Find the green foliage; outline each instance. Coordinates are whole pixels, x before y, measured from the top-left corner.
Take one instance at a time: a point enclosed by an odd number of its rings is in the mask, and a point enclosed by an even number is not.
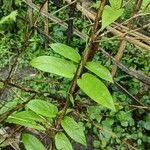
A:
[[[94,8],[98,9],[98,8],[100,5],[100,1],[95,1],[97,2],[93,3],[91,7]]]
[[[124,9],[122,7],[121,9],[122,0],[109,0],[110,4],[110,6],[108,5],[105,6],[103,11],[102,18],[102,26],[101,30],[102,30],[118,19],[123,13]],[[100,5],[100,1],[95,1],[97,2],[93,4],[92,7],[97,9],[99,6]]]
[[[146,115],[148,116],[145,117],[144,127],[145,129],[150,131],[150,113]]]
[[[80,78],[77,82],[78,85],[88,96],[99,104],[100,104],[106,107],[115,111],[115,107],[113,101],[113,100],[106,86],[98,79],[94,76],[88,73],[86,73],[82,75],[81,80]]]
[[[7,122],[16,124],[23,125],[23,126],[39,130],[46,130],[45,127],[49,126],[51,124],[50,119],[56,117],[58,110],[56,106],[50,103],[43,100],[37,99],[33,99],[35,100],[32,100],[25,106],[31,110],[32,111],[23,111],[15,113],[11,115],[7,118]]]
[[[131,116],[131,113],[129,112],[120,111],[117,116],[117,118],[120,122],[123,127],[127,127],[129,124],[130,126],[134,125],[134,121]]]
[[[150,9],[149,0],[143,0],[142,3],[142,9],[145,11],[149,13],[150,11]],[[145,9],[146,9],[147,10],[145,10]]]
[[[144,126],[145,129],[150,131],[150,122],[146,122],[145,121]]]
[[[96,140],[94,140],[93,143],[94,148],[100,148],[100,143],[101,145],[100,141]]]
[[[11,123],[27,127],[33,135],[32,131],[37,133],[41,136],[41,132],[47,135],[47,131],[56,132],[55,139],[55,144],[57,149],[73,149],[69,141],[70,137],[68,133],[61,128],[56,129],[57,123],[61,110],[64,105],[68,89],[70,85],[70,80],[63,78],[64,76],[60,73],[62,69],[71,70],[71,75],[70,79],[72,79],[77,68],[80,59],[79,55],[75,49],[80,50],[80,55],[85,47],[85,41],[74,36],[73,40],[70,44],[74,49],[63,44],[60,44],[66,42],[66,29],[58,25],[49,22],[50,34],[54,40],[60,42],[51,44],[46,51],[43,47],[45,40],[44,36],[35,31],[29,41],[29,45],[22,55],[19,59],[19,65],[15,68],[16,72],[12,81],[14,83],[24,87],[24,86],[44,94],[34,96],[46,102],[45,105],[36,105],[36,109],[30,102],[32,108],[27,107],[29,103],[22,109],[25,111],[18,110],[9,116],[7,120],[4,124],[1,124],[0,133],[9,127],[13,128],[15,125],[8,124]],[[111,88],[111,93],[114,100],[117,112],[110,110],[102,105],[97,105],[91,101],[89,102],[84,94],[79,91],[76,98],[69,94],[71,103],[66,113],[75,118],[76,118],[76,112],[80,113],[81,117],[80,123],[83,125],[82,132],[84,127],[86,134],[88,129],[92,135],[94,150],[104,149],[109,150],[117,149],[123,150],[127,149],[127,145],[139,150],[149,149],[150,139],[149,135],[150,127],[150,120],[147,110],[140,108],[132,108],[133,101],[124,94],[113,84]],[[24,36],[27,31],[26,24],[22,19],[26,19],[27,13],[27,8],[22,0],[16,0],[17,12],[17,22],[13,19],[7,21],[0,26],[2,30],[0,33],[0,67],[10,66],[14,60],[20,49]],[[149,55],[146,51],[137,48],[133,45],[128,43],[122,59],[122,63],[143,73],[148,75],[150,70]],[[114,80],[118,82],[145,105],[149,106],[150,102],[149,101],[150,93],[144,85],[118,69]],[[110,69],[112,64],[110,59],[104,59],[103,55],[98,52],[95,56],[94,61],[86,63],[85,67],[91,74],[95,74],[94,78],[96,78],[99,84],[99,78],[112,82],[112,78],[109,72],[103,65]],[[41,56],[49,56],[54,58],[59,57],[61,66],[53,69],[61,70],[53,73],[49,68],[44,72],[35,72],[31,74],[27,72],[27,76],[24,76],[23,70],[30,68],[29,62],[34,58]],[[123,1],[125,11],[120,17],[118,11],[121,5],[121,0],[110,0],[110,7],[114,8],[103,15],[106,16],[110,16],[104,19],[104,23],[110,25],[112,21],[117,15],[124,21],[129,18],[133,10],[136,1]],[[8,103],[6,97],[3,98],[1,104],[0,115],[13,109],[26,100],[32,94],[18,89],[12,88]],[[112,34],[109,34],[102,37],[102,47],[114,56],[118,49],[119,39],[109,38]],[[81,31],[82,33],[89,34],[91,30],[91,22],[87,20],[78,12],[74,20],[74,27]],[[0,10],[0,17],[8,16],[12,10],[12,0],[3,0],[4,4]],[[10,145],[10,140],[14,141],[17,139],[9,139],[7,140],[0,134],[0,147],[3,146]],[[138,18],[140,22],[135,23],[135,27],[142,27],[140,23],[141,21],[144,26],[149,18],[143,15],[142,17]],[[68,17],[65,9],[54,15],[64,20]],[[31,140],[27,142],[29,149],[39,149],[39,144],[31,143],[32,139],[27,138]],[[59,107],[60,113],[56,107],[56,113],[47,103],[50,99]],[[38,17],[38,28],[43,28],[43,22],[45,17],[40,17],[40,14]],[[57,101],[57,99],[49,97],[49,93],[63,97],[63,101]],[[70,132],[73,132],[72,135],[79,135],[72,131],[81,131],[73,128],[73,125],[67,124]],[[49,6],[49,12],[53,13],[56,9],[50,1]],[[0,71],[0,78],[4,80],[6,76],[5,69]],[[143,11],[149,1],[144,0],[140,12]],[[98,8],[100,1],[99,0],[91,7]],[[91,78],[83,81],[83,82],[91,84]],[[43,59],[38,62],[44,69]],[[50,64],[44,64],[48,66],[54,66],[55,62]],[[70,65],[66,69],[66,60]],[[21,74],[18,78],[18,70],[21,70]],[[0,91],[1,92],[5,86],[2,85]],[[39,4],[40,0],[34,3]],[[101,89],[97,92],[101,94]],[[86,120],[82,121],[82,116]],[[149,12],[148,8],[145,12]],[[15,33],[14,29],[18,29]],[[145,28],[145,32],[149,31]],[[78,137],[82,142],[85,140],[82,140]],[[73,142],[71,141],[72,145],[74,146]],[[33,17],[36,18],[37,14]],[[63,55],[66,59],[62,58]],[[87,89],[92,87],[88,86]],[[45,108],[40,106],[46,106]],[[49,72],[50,74],[44,73]]]
[[[91,106],[87,107],[87,112],[91,119],[94,120],[96,120],[99,124],[100,120],[101,122],[102,116],[100,116],[100,112],[101,113],[103,109],[102,110],[102,106]]]
[[[77,51],[70,47],[64,44],[58,43],[53,43],[55,44],[51,44],[50,47],[57,53],[73,61],[77,63],[79,62],[81,58]]]
[[[118,9],[121,7],[122,1],[123,0],[109,0],[111,7]]]
[[[101,27],[102,30],[118,19],[123,13],[124,9],[120,8],[121,9],[116,9],[115,7],[111,7],[107,5],[106,5],[103,12],[102,17],[102,29]]]
[[[113,105],[113,100],[106,86],[97,78],[89,74],[84,74],[81,80],[80,78],[77,82],[80,88],[91,98],[99,104],[103,105],[104,106],[113,110],[115,110],[114,103]],[[74,75],[76,70],[76,66],[73,63],[63,59],[51,56],[39,56],[31,61],[31,65],[40,70],[47,72],[56,74],[64,77],[73,78],[73,74]],[[73,49],[70,47],[63,44],[57,43],[53,44],[51,44],[51,48],[56,52],[65,57],[77,62],[81,59],[79,54]],[[110,72],[104,67],[99,64],[95,62],[87,62],[85,66],[87,69],[93,72],[100,77],[108,81],[113,82]],[[101,92],[99,95],[99,91],[103,92],[103,95]]]
[[[31,61],[31,65],[36,68],[43,71],[56,74],[67,78],[73,78],[74,74],[76,70],[76,66],[71,62],[67,61],[67,60],[51,56],[40,56],[36,58]]]
[[[0,21],[0,26],[4,24],[9,24],[16,21],[16,17],[18,13],[16,12],[18,11],[13,11],[7,16],[3,17]]]
[[[31,101],[27,104],[27,107],[33,111],[38,114],[49,118],[53,118],[56,117],[56,116],[58,112],[58,110],[56,106],[50,103],[43,100],[36,99]]]
[[[65,134],[61,132],[59,134],[58,132],[55,136],[55,143],[57,150],[73,150],[72,146],[69,140]]]
[[[107,81],[113,82],[113,80],[111,74],[107,68],[103,66],[96,62],[87,62],[85,66],[87,69],[94,73],[101,78]]]
[[[7,102],[0,110],[0,115],[10,110],[15,107],[18,103],[18,101],[14,100],[13,101]]]
[[[8,29],[8,24],[7,26],[6,24],[7,28],[6,26],[4,30],[2,30],[2,35],[1,36],[1,31],[0,32],[0,40],[1,38],[0,43],[0,67],[2,68],[6,66],[6,64],[7,66],[11,58],[15,55],[14,52],[20,45],[20,38],[22,38],[15,35],[10,34],[12,33],[4,33],[3,31],[5,31],[5,29]],[[1,78],[2,78],[1,74],[0,77]],[[0,26],[0,31],[1,29],[1,28]],[[13,40],[12,38],[13,35]]]
[[[23,134],[22,136],[22,140],[24,145],[26,149],[27,150],[46,150],[46,149],[42,143],[35,137],[33,135],[29,134],[25,133],[27,134]]]
[[[81,144],[87,146],[86,140],[83,129],[77,122],[76,123],[74,119],[67,116],[65,116],[65,118],[61,121],[61,125],[65,131],[72,139]]]
[[[20,111],[22,112],[18,112],[13,115],[14,118],[22,118],[22,119],[34,121],[39,122],[43,122],[43,120],[40,116],[35,113],[31,111]],[[12,116],[11,117],[12,119]]]
[[[16,4],[17,6],[21,6],[21,5],[23,1],[21,0],[16,0]]]
[[[42,120],[38,115],[33,112],[29,111],[21,111],[23,112],[18,112],[9,116],[6,121],[10,123],[18,124],[24,126],[35,129],[40,130],[45,130],[45,128],[38,123],[42,122]]]

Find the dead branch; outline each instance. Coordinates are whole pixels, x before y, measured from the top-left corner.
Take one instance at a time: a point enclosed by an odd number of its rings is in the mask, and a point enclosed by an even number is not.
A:
[[[51,14],[44,11],[40,11],[42,12],[38,12],[40,13],[44,16],[48,18],[52,21],[55,22],[55,23],[60,25],[66,29],[68,28],[68,27],[67,23],[66,23],[60,19],[56,17]],[[131,43],[138,46],[139,47],[145,50],[150,50],[150,46],[149,46],[138,40],[137,40],[132,36],[126,36],[125,40],[126,40]],[[83,14],[89,18],[91,18],[93,20],[95,19],[95,15],[91,13],[86,9],[81,6],[82,5],[77,4],[76,6],[79,6],[77,7],[78,9],[78,10],[82,11]],[[122,37],[124,33],[121,32],[114,28],[110,26],[107,28],[109,32],[113,33],[115,35]],[[74,29],[74,34],[81,38],[85,40],[86,39],[89,37],[87,35],[80,32],[76,29],[74,27],[73,31]],[[36,11],[40,10],[38,9],[40,8],[33,3],[29,3],[25,0],[23,0],[25,3]],[[70,0],[65,0],[68,1],[70,2]],[[145,38],[148,39],[149,39],[149,37]],[[120,27],[119,24],[118,27]],[[137,36],[136,34],[134,35]],[[133,32],[135,33],[137,32]]]
[[[146,50],[150,50],[150,46],[144,43],[139,40],[136,40],[135,37],[139,36],[138,37],[137,39],[139,38],[141,34],[138,32],[134,32],[134,37],[133,36],[133,32],[131,36],[127,36],[126,36],[125,40],[128,41],[128,42],[138,46],[138,47],[142,48]],[[129,31],[129,28],[126,27],[121,24],[121,25],[117,23],[116,22],[114,27],[114,23],[113,25],[112,23],[113,27],[110,26],[108,27],[107,28],[108,31],[115,35],[117,35],[121,37],[122,37],[124,33],[123,34],[121,29],[120,31],[117,29],[118,27],[121,28],[123,27],[125,31],[126,28],[126,31]],[[85,17],[92,19],[90,20],[94,20],[95,18],[95,14],[96,16],[95,12],[91,11],[86,8],[82,6],[78,3],[77,2],[76,8],[83,13],[83,15],[87,16]],[[143,35],[145,39],[146,40],[142,40],[145,42],[150,41],[150,38],[144,35]],[[64,0],[68,3],[70,3],[70,0]],[[129,34],[130,35],[130,31]]]
[[[67,23],[66,23],[60,19],[56,17],[51,14],[44,11],[39,12],[39,7],[37,6],[33,3],[29,3],[25,0],[23,0],[26,4],[36,11],[40,13],[42,15],[46,17],[55,23],[58,24],[66,29],[68,28],[68,27]],[[87,35],[83,34],[80,33],[82,32],[80,32],[76,29],[74,27],[74,34],[83,39],[87,38]]]
[[[102,48],[99,48],[99,52],[100,51],[106,56],[112,60],[113,62],[114,63],[123,71],[128,74],[134,77],[145,84],[149,86],[150,86],[150,77],[149,77],[145,75],[141,74],[135,70],[128,69],[128,68],[118,61],[112,56],[108,53]]]
[[[115,56],[115,57],[119,62],[122,58],[127,44],[127,40],[126,42],[125,37],[129,34],[124,34],[123,36],[123,40],[122,38],[121,41],[120,40],[118,51],[116,55]],[[134,9],[131,15],[132,18],[139,10],[141,6],[142,2],[141,0],[136,0],[135,2]],[[112,66],[112,72],[111,70],[112,77],[114,77],[117,71],[117,66],[115,65]],[[127,25],[127,26],[129,29],[130,30],[131,30],[134,24],[133,25],[133,20],[130,20]]]
[[[28,10],[29,23],[29,30],[33,25],[33,12],[32,8],[29,7]],[[32,3],[32,0],[28,0],[28,3]]]

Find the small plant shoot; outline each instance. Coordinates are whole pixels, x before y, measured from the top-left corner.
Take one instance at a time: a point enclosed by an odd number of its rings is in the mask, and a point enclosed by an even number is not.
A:
[[[149,97],[150,77],[149,78],[150,67],[150,0],[62,0],[0,0],[0,150],[12,149],[17,150],[149,150],[150,146],[150,103]]]

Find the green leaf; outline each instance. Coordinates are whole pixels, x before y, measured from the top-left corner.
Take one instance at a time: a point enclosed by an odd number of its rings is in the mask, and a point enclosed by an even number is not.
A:
[[[103,12],[102,17],[102,30],[106,27],[108,26],[120,17],[123,13],[124,9],[120,8],[122,9],[116,9],[107,5],[106,5]]]
[[[103,66],[98,63],[94,62],[87,62],[85,66],[87,69],[94,73],[101,78],[107,81],[113,82],[113,80],[111,74],[107,68]]]
[[[69,97],[70,101],[74,107],[74,99],[72,95],[70,93]]]
[[[4,86],[4,83],[2,82],[0,82],[0,88],[1,90]]]
[[[24,126],[31,128],[33,128],[39,130],[45,130],[45,128],[36,122],[42,122],[42,120],[38,115],[33,112],[29,111],[23,111],[21,112],[20,112],[13,114],[12,115],[8,117],[6,121],[10,123],[18,124]]]
[[[43,100],[35,99],[36,100],[31,100],[26,106],[30,109],[36,113],[46,117],[52,118],[56,117],[56,116],[58,112],[58,110],[56,106],[50,103]]]
[[[26,149],[27,150],[46,150],[46,149],[43,144],[38,140],[40,139],[38,139],[32,135],[30,134],[25,133],[25,134],[22,135],[22,140],[24,145]]]
[[[0,21],[0,25],[2,25],[6,23],[10,23],[16,21],[16,17],[18,13],[16,12],[18,11],[13,11],[7,16],[3,17]]]
[[[83,89],[83,93],[84,91],[88,96],[99,104],[101,104],[101,105],[111,109],[115,111],[115,108],[112,97],[109,92],[107,88],[99,79],[92,75],[88,73],[84,73],[86,74],[83,74],[81,79],[78,79],[77,83],[79,87],[80,87],[82,91]]]
[[[4,106],[3,104],[3,106],[0,110],[0,115],[11,110],[16,107],[17,103],[18,105],[18,100],[14,99],[15,100],[7,102]]]
[[[36,58],[31,61],[31,65],[36,68],[42,71],[43,71],[56,74],[57,75],[59,75],[63,77],[69,78],[73,78],[74,74],[76,70],[76,65],[75,65],[71,62],[64,59],[59,58],[51,56],[40,56]]]
[[[79,62],[81,58],[78,52],[74,49],[64,44],[58,43],[54,43],[49,46],[57,53],[65,57],[66,58],[67,58],[73,61],[78,63]]]
[[[128,127],[129,123],[126,121],[122,121],[121,124],[123,127]]]
[[[64,133],[60,132],[61,133],[57,133],[55,137],[55,143],[57,150],[73,150],[72,146],[69,140]]]
[[[43,122],[43,120],[40,116],[35,113],[31,111],[20,111],[22,112],[18,112],[14,114],[16,116],[14,117],[21,118],[27,120],[35,121],[39,122]]]
[[[112,8],[119,9],[121,7],[122,1],[123,0],[109,0],[110,4]]]
[[[100,5],[101,2],[99,1],[95,1],[97,2],[92,3],[91,8],[93,8],[98,9]]]
[[[150,122],[145,122],[144,124],[144,128],[150,131]]]
[[[76,123],[74,119],[67,116],[61,121],[61,125],[65,131],[72,139],[81,144],[87,146],[86,140],[83,129],[77,122]]]
[[[150,122],[150,113],[148,113],[145,117],[146,122]]]
[[[94,140],[93,143],[94,148],[98,148],[97,149],[101,147],[101,142],[98,140]]]
[[[143,0],[142,2],[142,6],[141,7],[144,11],[145,12],[150,13],[150,5],[147,4],[149,4],[149,0]],[[146,9],[145,10],[145,8],[146,8]]]

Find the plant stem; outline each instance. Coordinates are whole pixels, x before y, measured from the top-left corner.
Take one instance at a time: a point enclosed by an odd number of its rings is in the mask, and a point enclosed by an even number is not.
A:
[[[99,35],[98,35],[95,33],[99,30],[100,26],[99,28],[99,22],[101,18],[104,8],[106,4],[107,0],[102,0],[97,12],[97,13],[94,23],[92,32],[90,36],[89,37],[89,41],[84,51],[81,59],[75,74],[71,84],[71,86],[67,96],[65,105],[63,109],[62,108],[62,112],[58,119],[56,123],[56,128],[59,128],[61,121],[64,117],[66,113],[68,106],[69,108],[70,100],[70,95],[74,97],[77,90],[78,90],[77,87],[77,81],[81,76],[84,71],[84,66],[88,60],[89,61],[92,60],[96,51],[98,50],[99,43],[98,39],[97,41]]]
[[[126,42],[125,37],[129,34],[123,34],[122,38],[123,38],[120,42],[117,54],[116,53],[115,57],[119,62],[122,58],[127,44],[127,40]],[[143,0],[136,0],[135,3],[134,9],[131,15],[131,17],[135,16],[138,12],[139,11]],[[130,31],[131,30],[134,24],[135,20],[136,19],[132,19],[131,21],[130,19],[127,25],[127,29],[128,27]],[[114,65],[112,66],[112,70],[111,74],[112,72],[112,77],[114,77],[117,71],[117,67],[118,66]]]

